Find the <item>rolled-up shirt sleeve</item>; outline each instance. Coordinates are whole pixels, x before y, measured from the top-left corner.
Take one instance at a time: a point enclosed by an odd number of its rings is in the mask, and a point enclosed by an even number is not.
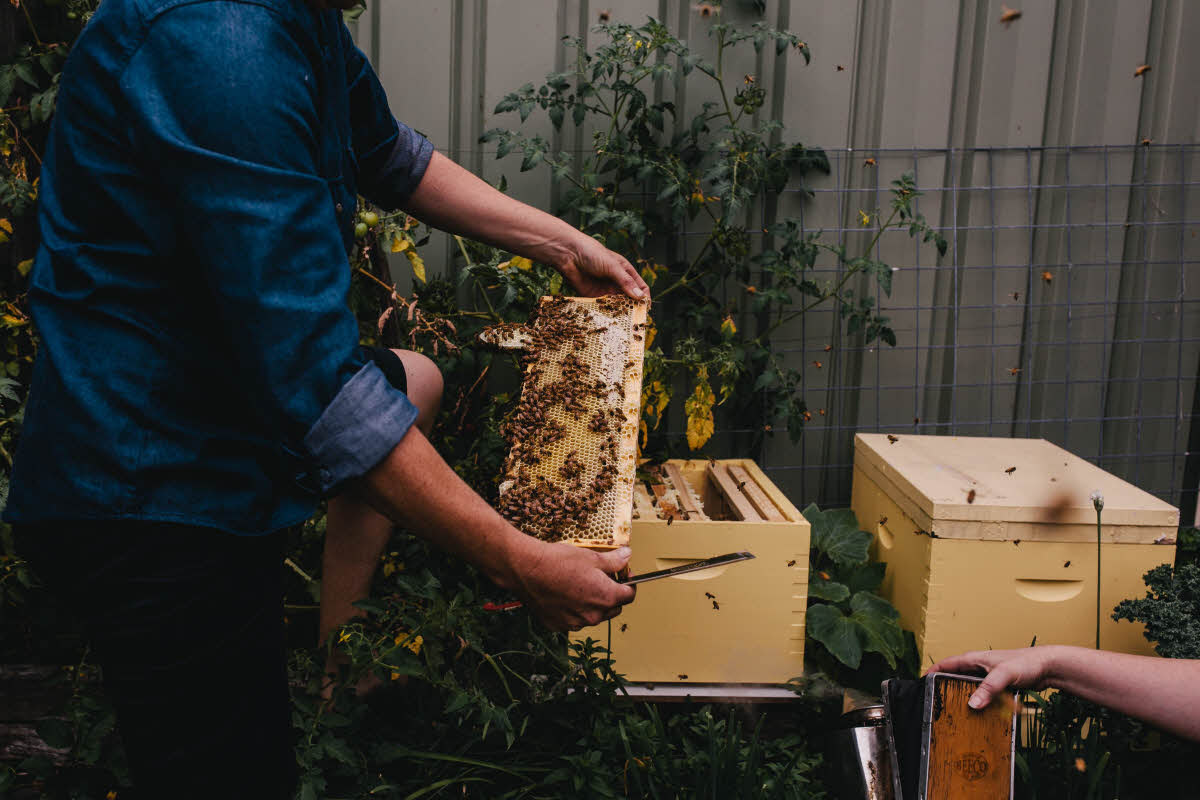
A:
[[[321,78],[292,30],[276,11],[255,4],[210,2],[179,5],[156,18],[122,74],[122,89],[130,104],[132,140],[155,175],[177,229],[160,235],[173,237],[179,256],[180,282],[197,284],[197,301],[213,304],[215,337],[224,337],[251,412],[287,451],[301,453],[319,477],[319,489],[324,490],[371,469],[402,439],[415,420],[417,410],[358,349],[358,324],[346,304],[350,272],[328,179],[321,175]],[[391,178],[398,196],[420,179],[410,158]]]
[[[365,56],[352,40],[344,25],[341,30],[349,87],[350,112],[353,130],[353,145],[359,166],[360,188],[364,196],[383,208],[394,209],[404,206],[422,178],[434,151],[431,141],[395,119],[390,110],[384,89]]]

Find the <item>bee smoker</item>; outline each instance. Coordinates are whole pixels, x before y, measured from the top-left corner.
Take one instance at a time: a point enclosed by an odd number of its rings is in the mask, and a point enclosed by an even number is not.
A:
[[[831,733],[832,756],[837,766],[838,791],[835,796],[849,800],[894,800],[892,766],[886,713],[883,705],[873,705],[849,711],[842,715],[841,726]]]

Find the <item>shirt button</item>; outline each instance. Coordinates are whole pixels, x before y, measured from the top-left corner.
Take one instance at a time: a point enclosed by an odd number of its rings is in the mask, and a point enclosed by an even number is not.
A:
[[[340,202],[335,205],[335,211],[340,214],[343,210],[343,206]]]

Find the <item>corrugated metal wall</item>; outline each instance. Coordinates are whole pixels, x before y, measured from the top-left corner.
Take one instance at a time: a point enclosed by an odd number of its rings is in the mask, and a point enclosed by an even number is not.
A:
[[[887,204],[886,184],[903,171],[914,170],[925,193],[921,209],[952,241],[951,253],[939,262],[903,236],[883,237],[878,255],[901,269],[883,308],[892,318],[901,346],[883,353],[841,339],[831,319],[814,313],[776,339],[797,364],[807,364],[805,396],[815,415],[800,447],[776,436],[756,454],[795,501],[846,502],[854,429],[994,435],[1045,436],[1170,500],[1179,501],[1200,347],[1200,189],[1195,147],[1200,129],[1200,4],[1189,0],[1066,0],[1020,3],[1021,19],[1002,24],[1000,3],[959,0],[883,0],[767,1],[765,19],[804,36],[814,61],[744,49],[727,68],[729,74],[754,73],[768,91],[768,112],[785,121],[787,138],[829,149],[835,169],[811,201],[787,192],[776,208],[861,248],[856,212]],[[477,142],[487,128],[516,126],[515,116],[491,114],[503,94],[565,66],[562,36],[587,36],[603,10],[615,20],[639,23],[652,14],[704,52],[714,49],[696,7],[680,0],[450,0],[446,2],[373,1],[357,25],[359,42],[377,64],[397,116],[429,135],[442,150],[492,181],[506,173],[514,195],[545,208],[555,203],[548,170],[519,174],[516,160],[498,161]],[[693,81],[681,90],[667,80],[660,88],[683,110],[698,108],[708,88]],[[546,120],[532,118],[527,129],[549,135],[559,149],[580,149],[587,132],[554,132]],[[754,21],[753,4],[726,1],[724,21]],[[449,249],[437,239],[429,262],[449,264]],[[745,432],[725,431],[727,448]]]

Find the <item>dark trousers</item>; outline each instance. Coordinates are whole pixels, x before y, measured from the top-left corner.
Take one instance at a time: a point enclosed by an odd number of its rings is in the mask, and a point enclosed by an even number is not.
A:
[[[118,724],[139,798],[287,798],[293,793],[296,769],[291,734],[282,606],[285,532],[251,538],[183,525],[136,522],[88,522],[18,527],[17,549],[67,608],[78,614],[103,674],[105,688],[116,708]]]

